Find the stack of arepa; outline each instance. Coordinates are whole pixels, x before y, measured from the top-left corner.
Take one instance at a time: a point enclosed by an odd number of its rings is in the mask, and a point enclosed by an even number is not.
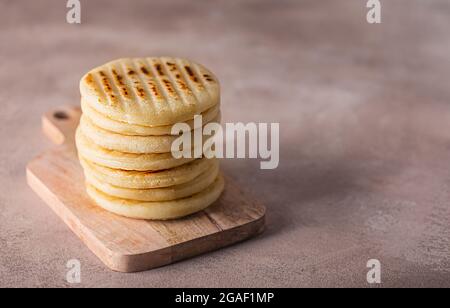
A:
[[[220,122],[220,90],[218,82],[212,73],[202,66],[184,59],[160,57],[148,58],[120,59],[106,64],[91,71],[82,78],[80,86],[82,98],[81,102],[83,113],[77,133],[76,140],[80,161],[85,172],[87,191],[96,204],[109,211],[127,217],[142,219],[170,219],[182,217],[204,209],[216,201],[224,189],[224,181],[219,171],[219,162],[215,159],[188,157],[176,159],[171,152],[171,145],[179,135],[171,135],[172,126],[177,123],[187,123],[191,129],[190,134],[194,134],[194,115],[202,115],[203,125],[213,122]],[[192,153],[194,148],[202,145],[192,143]]]

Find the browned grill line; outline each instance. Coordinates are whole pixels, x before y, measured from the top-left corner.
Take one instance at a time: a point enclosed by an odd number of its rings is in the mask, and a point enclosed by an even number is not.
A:
[[[104,91],[106,95],[109,99],[112,104],[113,105],[117,104],[120,95],[117,88],[112,80],[111,76],[108,74],[108,70],[101,70],[99,71],[98,72],[98,78],[100,78],[100,81]]]
[[[133,60],[130,60],[130,62],[126,64],[127,73],[133,85],[133,88],[136,94],[139,101],[143,103],[139,105],[142,106],[146,101],[147,97],[147,93],[144,87],[144,83],[143,83],[139,73],[134,64]]]
[[[147,76],[150,76],[151,75],[147,68],[144,66],[143,65],[140,69],[143,74]]]
[[[201,77],[204,77],[206,81],[211,82],[215,82],[214,78],[209,74],[204,73],[200,74],[203,76]]]
[[[198,79],[195,75],[190,65],[185,65],[184,68],[190,77],[190,78],[193,82],[198,83]]]
[[[186,95],[194,97],[195,100],[197,100],[197,98],[195,95],[195,94],[189,86],[187,79],[184,76],[181,70],[181,67],[176,63],[176,59],[173,63],[174,63],[174,67],[173,71],[175,72],[176,71],[177,73],[175,75],[177,85]]]
[[[150,103],[154,111],[156,107],[156,103],[155,100],[152,95],[151,92],[150,88],[147,82],[141,77],[142,75],[138,73],[137,77],[140,81],[142,88],[145,93],[145,97],[148,97],[147,101],[146,99],[145,101]],[[143,66],[144,69],[141,68],[139,64],[134,61],[136,60],[131,60],[131,65],[136,72],[140,71],[144,74],[148,76],[149,74],[148,70],[144,67]]]
[[[208,84],[204,81],[206,80],[207,82],[215,84],[216,82],[215,78],[212,75],[212,73],[207,73],[205,70],[205,68],[198,64],[194,64],[195,72],[199,75],[201,80],[203,80],[203,83],[204,85]]]
[[[193,63],[192,65],[193,69],[193,73],[198,77],[196,77],[200,82],[202,86],[206,91],[210,100],[211,102],[212,100],[212,95],[211,95],[209,86],[205,83],[202,77],[202,75],[200,69],[197,65],[198,64]]]
[[[121,61],[119,65],[121,71],[124,76],[125,84],[127,85],[127,89],[129,89],[130,95],[132,95],[135,100],[138,100],[139,96],[138,97],[138,92],[136,88],[136,85],[133,78],[131,78],[129,77],[136,74],[133,70],[133,74],[130,73],[131,70],[128,68],[126,63],[122,61]]]
[[[165,99],[165,101],[170,110],[174,113],[174,109],[172,103],[171,105],[171,100],[166,90],[161,82],[160,78],[158,75],[158,73],[155,68],[153,62],[151,58],[147,58],[145,59],[147,63],[147,64],[154,76],[154,78],[153,79],[156,85],[160,90]],[[156,58],[154,60],[158,61]]]
[[[133,87],[132,86],[127,74],[127,70],[122,61],[119,61],[118,65],[117,63],[117,68],[119,72],[123,77],[123,83],[126,90],[126,96],[124,96],[123,103],[123,107],[125,108],[129,105],[128,100],[130,100],[133,107],[130,108],[133,108],[135,104],[133,103],[138,101],[138,99]]]
[[[175,62],[177,66],[178,71],[179,71],[184,82],[188,88],[188,89],[196,101],[196,105],[198,105],[199,100],[200,102],[200,97],[196,89],[192,86],[191,81],[189,77],[186,77],[186,73],[187,74],[184,69],[184,64],[180,62],[182,60],[176,59],[175,58]]]
[[[109,103],[111,104],[108,97],[101,86],[101,85],[97,77],[96,78],[96,74],[90,73],[89,74],[87,77],[92,79],[92,87],[96,93],[100,94],[99,97],[101,97],[100,101],[100,103],[102,98],[106,101],[103,103]]]
[[[156,108],[159,103],[161,96],[160,91],[158,91],[158,88],[155,82],[155,78],[154,78],[150,68],[146,67],[147,63],[146,59],[139,59],[140,63],[139,64],[141,72],[145,75],[145,86],[148,91],[153,99],[154,107],[155,110],[159,110]]]
[[[158,74],[158,76],[163,77],[161,76],[165,76],[163,69],[162,70],[163,61],[160,62],[162,63],[157,63],[155,64],[155,68]]]
[[[189,106],[189,103],[186,98],[184,92],[182,93],[175,80],[173,75],[173,71],[176,71],[176,67],[175,66],[175,70],[169,67],[165,60],[162,59],[162,63],[163,69],[165,72],[170,81],[171,81],[172,87],[177,94],[180,99],[185,106]],[[168,61],[167,62],[171,63],[173,62]]]
[[[124,75],[120,68],[121,67],[117,68],[115,65],[111,65],[110,70],[112,75],[115,80],[120,92],[122,96],[122,101],[124,101],[123,97],[124,98],[126,99],[131,98],[131,90],[128,86]]]

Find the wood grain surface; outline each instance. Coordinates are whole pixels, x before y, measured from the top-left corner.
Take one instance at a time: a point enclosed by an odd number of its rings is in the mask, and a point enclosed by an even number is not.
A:
[[[27,177],[29,185],[107,266],[113,270],[123,272],[134,272],[146,270],[165,265],[238,242],[261,233],[264,229],[265,213],[264,207],[244,194],[230,179],[226,179],[226,188],[220,199],[204,211],[180,219],[168,221],[148,221],[125,218],[108,212],[97,206],[90,200],[85,191],[83,172],[78,160],[74,139],[75,131],[82,113],[78,107],[64,107],[47,112],[42,121],[45,134],[59,145],[34,159],[27,167]]]

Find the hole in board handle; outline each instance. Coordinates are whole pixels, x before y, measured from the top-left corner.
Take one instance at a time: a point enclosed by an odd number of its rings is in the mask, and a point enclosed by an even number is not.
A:
[[[63,111],[58,111],[53,114],[53,115],[55,119],[60,120],[65,120],[69,119],[69,115],[65,112]]]

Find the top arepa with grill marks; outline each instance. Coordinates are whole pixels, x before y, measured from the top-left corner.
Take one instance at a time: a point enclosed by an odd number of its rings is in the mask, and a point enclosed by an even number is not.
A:
[[[154,126],[170,125],[192,119],[195,115],[199,114],[220,103],[220,86],[214,74],[201,65],[185,59],[166,57],[153,57],[149,58],[126,58],[113,61],[92,70],[83,77],[80,84],[80,90],[84,101],[97,111],[111,119],[137,125]]]

